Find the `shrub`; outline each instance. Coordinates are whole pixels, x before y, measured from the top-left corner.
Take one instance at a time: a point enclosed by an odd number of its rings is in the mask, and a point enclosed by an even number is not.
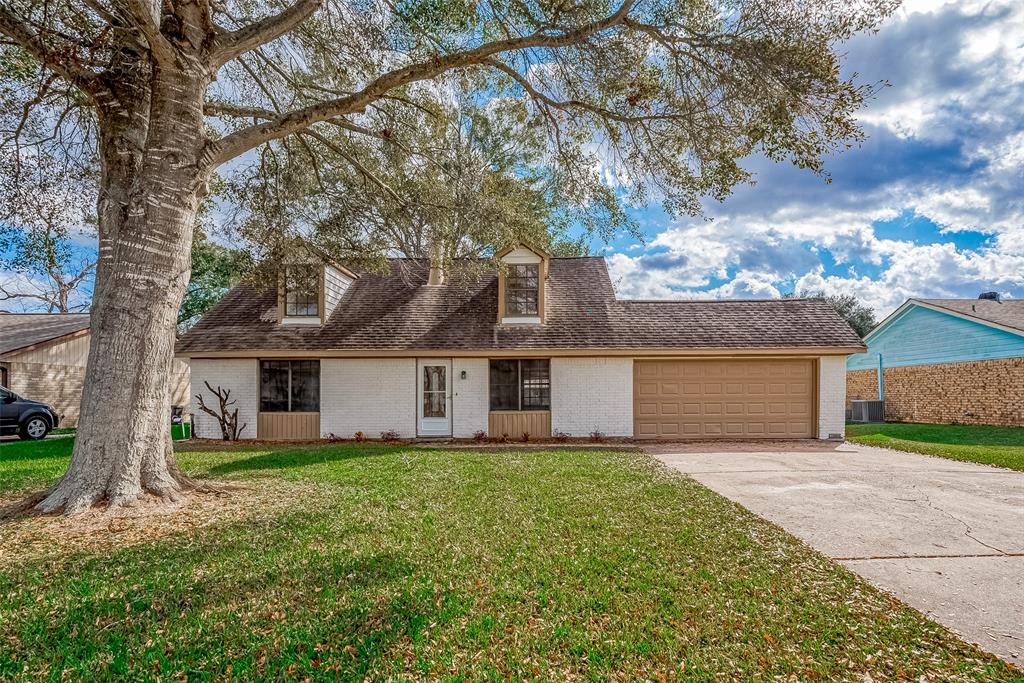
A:
[[[394,430],[381,431],[380,436],[381,440],[387,442],[391,442],[398,441],[400,437],[399,433]]]
[[[529,442],[530,436],[529,432],[524,431],[522,435],[522,440],[524,443]]]
[[[474,442],[479,443],[483,443],[487,437],[486,431],[479,430],[474,433],[472,438]]]
[[[592,441],[599,443],[605,442],[606,438],[605,434],[598,430],[595,430],[590,433],[590,437]]]
[[[507,433],[503,433],[499,440],[501,444],[502,443],[509,443],[510,441],[509,435]]]
[[[567,433],[559,430],[555,430],[552,434],[552,439],[557,442],[562,443],[566,443],[571,436]]]
[[[357,431],[354,435],[354,440],[359,443],[363,442],[367,439],[362,431]]]

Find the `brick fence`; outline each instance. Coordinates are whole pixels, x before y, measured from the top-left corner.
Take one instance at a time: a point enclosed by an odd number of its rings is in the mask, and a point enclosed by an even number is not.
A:
[[[971,362],[884,368],[885,420],[890,421],[937,423],[986,424],[1008,426],[1024,426],[1024,357]],[[856,399],[877,399],[877,371],[872,369],[847,372],[847,402]]]

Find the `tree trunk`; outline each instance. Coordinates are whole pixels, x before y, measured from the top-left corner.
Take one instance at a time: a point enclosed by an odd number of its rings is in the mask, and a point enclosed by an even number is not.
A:
[[[205,191],[209,171],[198,163],[203,136],[202,100],[208,81],[205,73],[189,73],[178,67],[171,71],[154,68],[128,112],[122,104],[100,113],[100,131],[103,168],[99,206],[100,250],[92,308],[90,349],[76,440],[68,471],[37,507],[44,511],[79,512],[105,500],[112,507],[131,504],[146,492],[165,500],[176,500],[191,484],[176,466],[171,442],[169,385],[177,315],[190,273],[190,246],[197,207]]]

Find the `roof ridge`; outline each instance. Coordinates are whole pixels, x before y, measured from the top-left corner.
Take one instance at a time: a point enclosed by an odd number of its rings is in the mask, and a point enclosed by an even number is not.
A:
[[[15,316],[51,316],[55,318],[65,318],[75,316],[87,316],[92,315],[88,312],[71,312],[67,313],[53,312],[41,312],[19,311],[0,311],[0,315]]]
[[[607,260],[603,255],[576,255],[574,256],[550,256],[549,260],[567,260],[590,259],[596,259]],[[419,257],[395,256],[386,258],[390,261],[427,261],[429,257]],[[458,257],[452,260],[459,261],[490,261],[493,257],[483,256],[476,257]]]
[[[770,298],[744,299],[740,298],[724,299],[618,299],[622,303],[751,303],[784,302],[822,301],[822,299],[815,297],[780,297],[776,298]]]

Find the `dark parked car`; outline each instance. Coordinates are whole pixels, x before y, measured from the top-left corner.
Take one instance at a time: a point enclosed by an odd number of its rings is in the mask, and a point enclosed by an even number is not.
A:
[[[44,403],[23,398],[7,389],[0,386],[0,434],[4,435],[17,434],[23,439],[42,439],[53,429],[57,427],[59,422],[59,417],[52,407]]]

